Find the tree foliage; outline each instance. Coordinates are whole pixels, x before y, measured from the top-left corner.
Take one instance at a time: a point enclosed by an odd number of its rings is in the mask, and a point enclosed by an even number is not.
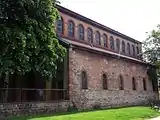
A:
[[[57,62],[62,60],[65,53],[65,50],[58,42],[55,31],[55,22],[59,17],[58,12],[56,8],[56,0],[1,0],[0,3],[0,75],[5,74],[14,74],[23,75],[31,71],[38,72],[42,75],[46,77],[54,77],[57,67]]]
[[[144,56],[148,62],[149,61],[151,63],[156,65],[157,69],[157,74],[159,78],[160,76],[160,24],[159,26],[158,24],[157,29],[155,29],[148,33],[148,37],[144,42],[144,47],[143,45],[144,51]]]

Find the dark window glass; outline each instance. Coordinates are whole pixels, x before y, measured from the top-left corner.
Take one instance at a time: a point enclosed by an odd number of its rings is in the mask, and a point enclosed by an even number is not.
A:
[[[84,29],[83,25],[80,24],[78,27],[78,35],[80,40],[84,40]]]
[[[120,49],[120,40],[118,39],[116,39],[116,48],[118,52]]]
[[[104,73],[102,77],[103,79],[103,89],[108,89],[108,88],[107,75],[105,74]]]
[[[97,45],[101,45],[100,37],[100,33],[97,31],[96,30],[95,37],[95,41]]]
[[[68,23],[68,36],[73,37],[74,37],[74,25],[73,21],[70,20]]]
[[[113,50],[115,50],[114,44],[114,40],[112,36],[110,38],[110,48]]]
[[[88,28],[87,31],[87,36],[88,42],[93,43],[93,32],[91,28]]]
[[[134,77],[132,77],[132,86],[133,90],[136,90],[136,82]]]
[[[124,90],[124,81],[122,75],[120,75],[119,82],[119,88],[120,90]]]
[[[127,43],[127,49],[129,56],[131,54],[130,49],[130,45],[131,44]]]
[[[132,55],[135,56],[135,47],[136,46],[132,45]]]
[[[57,29],[56,27],[57,33],[63,34],[63,18],[61,18],[61,19],[57,21]]]
[[[146,81],[144,77],[143,80],[143,88],[145,92],[147,89],[146,85]]]
[[[108,47],[107,35],[105,33],[103,36],[104,47]]]
[[[125,43],[126,42],[122,41],[122,53],[125,53]]]
[[[86,71],[82,71],[81,77],[82,83],[82,89],[88,89],[87,74]]]

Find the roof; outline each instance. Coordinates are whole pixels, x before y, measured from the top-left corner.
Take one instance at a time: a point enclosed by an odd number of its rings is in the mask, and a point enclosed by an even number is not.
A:
[[[57,9],[61,12],[66,14],[74,18],[76,18],[89,24],[103,30],[118,36],[123,38],[124,39],[132,42],[141,44],[143,42],[141,42],[130,37],[121,33],[106,26],[99,23],[88,18],[81,15],[66,8],[59,5],[57,5]]]

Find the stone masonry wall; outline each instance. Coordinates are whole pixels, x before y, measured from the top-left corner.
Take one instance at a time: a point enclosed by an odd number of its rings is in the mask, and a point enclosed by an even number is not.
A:
[[[77,108],[81,109],[92,108],[97,105],[103,107],[122,106],[131,105],[135,105],[147,103],[149,100],[153,100],[157,99],[158,95],[157,92],[153,91],[152,84],[150,80],[148,80],[147,72],[147,68],[143,65],[138,63],[135,63],[121,59],[109,57],[102,55],[89,52],[73,48],[75,49],[70,49],[69,54],[69,82],[70,96],[70,100],[74,102],[77,107]],[[87,73],[88,85],[88,89],[81,89],[81,73],[84,69]],[[108,77],[108,90],[103,90],[102,79],[102,73],[106,73]],[[119,77],[120,73],[123,77],[124,81],[124,90],[119,90]],[[136,90],[132,90],[132,77],[135,77],[136,83]],[[147,87],[147,91],[143,91],[143,78],[147,79],[146,80]]]
[[[29,115],[46,114],[58,112],[63,112],[67,111],[68,108],[70,103],[69,101],[65,101],[61,102],[54,102],[38,103],[12,103],[0,104],[0,120],[1,118],[1,117],[8,116],[12,116]]]

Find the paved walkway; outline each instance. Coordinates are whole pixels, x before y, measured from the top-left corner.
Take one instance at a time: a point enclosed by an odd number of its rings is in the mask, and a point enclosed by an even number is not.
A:
[[[151,120],[160,120],[160,117],[158,117],[150,119]]]

